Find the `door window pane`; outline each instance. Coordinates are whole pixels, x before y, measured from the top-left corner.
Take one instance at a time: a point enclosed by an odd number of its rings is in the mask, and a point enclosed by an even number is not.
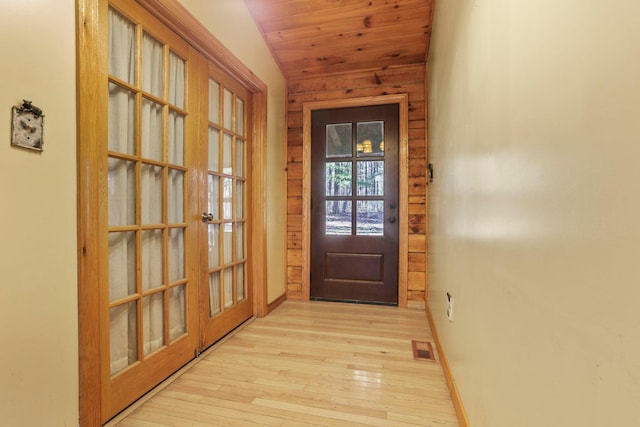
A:
[[[244,216],[244,202],[243,204],[244,196],[244,183],[241,181],[237,181],[236,184],[236,218],[241,220]]]
[[[185,276],[185,264],[184,229],[180,228],[174,228],[168,230],[168,265],[169,283],[183,279]]]
[[[170,341],[173,341],[186,333],[186,317],[185,284],[169,289],[169,337]]]
[[[236,259],[239,260],[244,258],[244,224],[240,222],[236,224]]]
[[[215,81],[210,79],[209,82],[209,121],[215,124],[220,124],[220,101],[219,97],[220,93],[220,87],[219,83]]]
[[[209,137],[208,160],[208,167],[210,171],[216,172],[220,172],[220,156],[219,135],[219,131],[213,128],[209,128]]]
[[[126,304],[114,307],[109,310],[110,320],[110,371],[111,375],[116,374],[137,361],[137,311],[135,302],[131,302]]]
[[[159,98],[163,98],[163,72],[164,68],[163,53],[163,45],[145,32],[143,35],[142,50],[142,86],[143,90]]]
[[[230,223],[224,223],[223,226],[223,258],[224,264],[230,264],[233,260],[233,225]]]
[[[147,99],[142,99],[142,106],[141,147],[143,157],[159,161],[162,160],[162,107],[161,105]]]
[[[231,134],[225,133],[223,139],[223,173],[228,174],[233,174],[232,167],[232,148],[233,138]]]
[[[136,245],[134,232],[113,232],[109,234],[109,300],[114,301],[132,294],[136,293]]]
[[[328,162],[326,165],[326,196],[350,196],[352,193],[352,162]]]
[[[239,264],[236,269],[237,275],[236,290],[237,288],[237,301],[239,302],[245,299],[245,293],[244,270],[244,264]]]
[[[229,268],[224,270],[223,278],[224,280],[224,307],[227,308],[231,307],[233,304],[233,269]]]
[[[326,201],[326,235],[352,235],[352,201],[340,200],[338,201]]]
[[[108,147],[111,151],[133,155],[135,152],[134,125],[135,118],[135,94],[113,83],[109,83],[108,127]]]
[[[171,111],[170,110],[168,120],[168,162],[180,166],[184,165],[184,117],[179,113]]]
[[[233,212],[232,211],[232,203],[233,183],[233,179],[227,178],[222,178],[223,188],[223,219],[232,219]]]
[[[226,87],[224,90],[223,109],[223,114],[224,128],[229,130],[233,130],[232,124],[233,118],[232,110],[233,106],[233,93],[229,91]]]
[[[326,158],[339,157],[348,157],[352,156],[352,123],[345,123],[343,124],[331,124],[326,126]]]
[[[172,52],[170,52],[169,61],[169,91],[168,98],[170,103],[180,108],[184,108],[185,90],[184,88],[185,84],[185,61],[181,58]]]
[[[220,219],[219,208],[219,177],[214,175],[208,175],[208,213],[212,214],[214,220]]]
[[[357,153],[358,157],[365,156],[384,156],[384,121],[374,121],[370,122],[358,122],[356,131],[357,135]]]
[[[244,177],[245,171],[244,162],[245,164],[244,151],[244,146],[245,144],[243,140],[236,140],[236,164],[235,175],[240,177]]]
[[[142,289],[147,290],[158,287],[163,285],[163,265],[164,265],[162,253],[162,230],[142,230],[142,269],[141,273],[142,277]]]
[[[162,223],[162,168],[157,166],[143,164],[141,170],[141,215],[143,224],[158,224]]]
[[[357,196],[384,196],[384,161],[357,161]]]
[[[244,102],[241,98],[236,98],[236,133],[241,136],[244,136]]]
[[[109,74],[114,76],[130,84],[134,84],[135,80],[136,63],[135,46],[135,25],[111,8],[109,10]]]
[[[167,215],[168,223],[180,223],[184,222],[184,172],[180,170],[169,169],[168,176],[168,185],[167,194],[168,198]]]
[[[221,297],[220,278],[221,272],[214,272],[209,275],[209,298],[210,318],[221,312]]]
[[[383,236],[384,216],[384,202],[381,200],[357,200],[356,225],[356,235],[378,236]]]
[[[109,225],[113,226],[130,225],[135,224],[135,163],[130,161],[113,158],[109,158],[108,163],[108,207]]]
[[[219,230],[220,224],[208,224],[208,250],[209,268],[214,268],[220,266],[220,255]]]
[[[144,354],[145,356],[155,351],[164,345],[164,292],[158,292],[142,299],[143,344]]]

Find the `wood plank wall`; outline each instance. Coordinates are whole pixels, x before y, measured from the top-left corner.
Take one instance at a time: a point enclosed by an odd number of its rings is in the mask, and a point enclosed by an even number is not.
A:
[[[409,97],[409,152],[408,191],[409,201],[408,218],[401,219],[408,222],[408,264],[408,301],[424,301],[426,292],[427,242],[426,170],[427,162],[426,125],[426,92],[425,87],[426,65],[407,66],[329,75],[320,77],[299,78],[288,80],[288,128],[287,175],[288,179],[287,228],[288,235],[287,264],[288,281],[287,286],[287,298],[298,299],[303,298],[302,285],[302,195],[303,127],[303,104],[308,102],[407,93]]]

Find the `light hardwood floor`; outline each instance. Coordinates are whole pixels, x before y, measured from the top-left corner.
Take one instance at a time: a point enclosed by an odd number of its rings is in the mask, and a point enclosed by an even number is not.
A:
[[[114,425],[122,427],[189,426],[427,426],[450,427],[458,425],[440,363],[413,360],[411,340],[433,341],[424,310],[334,303],[287,301],[265,318],[253,320],[224,342],[206,353],[172,382]]]

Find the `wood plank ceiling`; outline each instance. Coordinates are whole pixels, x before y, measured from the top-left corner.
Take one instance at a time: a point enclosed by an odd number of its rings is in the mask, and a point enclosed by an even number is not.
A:
[[[244,0],[286,78],[294,78],[390,67],[425,63],[428,51],[434,0]]]

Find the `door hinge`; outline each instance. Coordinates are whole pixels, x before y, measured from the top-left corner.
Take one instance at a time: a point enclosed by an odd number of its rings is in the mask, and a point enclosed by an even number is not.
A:
[[[194,358],[198,358],[201,353],[198,348],[195,348],[194,351]]]

